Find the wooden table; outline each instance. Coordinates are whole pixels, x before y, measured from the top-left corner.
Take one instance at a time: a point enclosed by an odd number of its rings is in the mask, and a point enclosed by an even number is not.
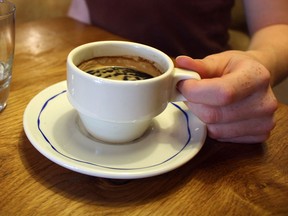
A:
[[[50,161],[41,154],[31,145],[24,132],[22,122],[23,112],[29,101],[39,92],[49,86],[65,79],[66,57],[71,49],[81,44],[99,40],[122,39],[114,35],[95,27],[85,25],[67,18],[60,18],[33,22],[17,26],[15,65],[13,69],[13,80],[7,108],[0,115],[1,128],[0,133],[0,215],[129,215],[256,215],[288,215],[288,106],[280,105],[276,113],[277,125],[267,143],[252,145],[220,143],[208,138],[200,153],[185,165],[171,172],[159,176],[134,180],[112,180],[93,177],[77,173],[64,168]]]

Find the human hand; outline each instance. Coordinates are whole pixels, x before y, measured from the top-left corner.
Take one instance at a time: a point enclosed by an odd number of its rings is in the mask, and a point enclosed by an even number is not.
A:
[[[207,124],[208,135],[212,138],[226,142],[249,143],[256,143],[265,141],[269,136],[270,132],[275,126],[273,115],[277,108],[277,101],[269,84],[270,74],[268,70],[247,53],[239,51],[227,51],[222,53],[211,55],[201,60],[197,60],[186,56],[179,56],[176,60],[176,66],[198,72],[202,79],[198,81],[191,79],[179,82],[178,89],[188,101],[186,103],[190,110],[200,119]]]

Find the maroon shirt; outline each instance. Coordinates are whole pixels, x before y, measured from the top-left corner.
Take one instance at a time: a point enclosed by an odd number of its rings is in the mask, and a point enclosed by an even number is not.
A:
[[[234,0],[86,0],[89,10],[92,24],[99,26],[111,32],[131,40],[153,46],[163,51],[172,56],[182,55],[183,54],[191,56],[195,58],[202,58],[210,54],[220,52],[228,49],[228,29],[230,22],[230,11],[233,4]]]

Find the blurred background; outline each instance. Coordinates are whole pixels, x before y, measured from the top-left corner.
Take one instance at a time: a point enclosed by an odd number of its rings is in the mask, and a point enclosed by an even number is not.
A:
[[[44,19],[56,17],[66,16],[69,8],[69,6],[72,0],[13,0],[9,0],[16,5],[16,25],[35,20],[40,19]],[[249,42],[249,39],[247,35],[247,30],[245,20],[245,16],[243,10],[243,5],[241,0],[236,0],[236,2],[232,12],[232,22],[230,32],[230,43],[233,48],[243,50],[246,48]],[[288,79],[278,85],[273,89],[279,101],[283,103],[288,104]]]
[[[17,25],[25,22],[32,21],[38,19],[52,18],[55,17],[66,16],[71,0],[9,0],[12,2],[16,5],[16,23]]]

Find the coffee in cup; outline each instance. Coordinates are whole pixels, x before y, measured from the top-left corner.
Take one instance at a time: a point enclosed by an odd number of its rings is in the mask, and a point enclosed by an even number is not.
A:
[[[78,66],[80,69],[92,75],[99,77],[116,80],[120,80],[133,81],[149,79],[158,76],[162,74],[155,64],[155,63],[142,58],[137,56],[105,56],[103,57],[97,57],[81,62]]]

